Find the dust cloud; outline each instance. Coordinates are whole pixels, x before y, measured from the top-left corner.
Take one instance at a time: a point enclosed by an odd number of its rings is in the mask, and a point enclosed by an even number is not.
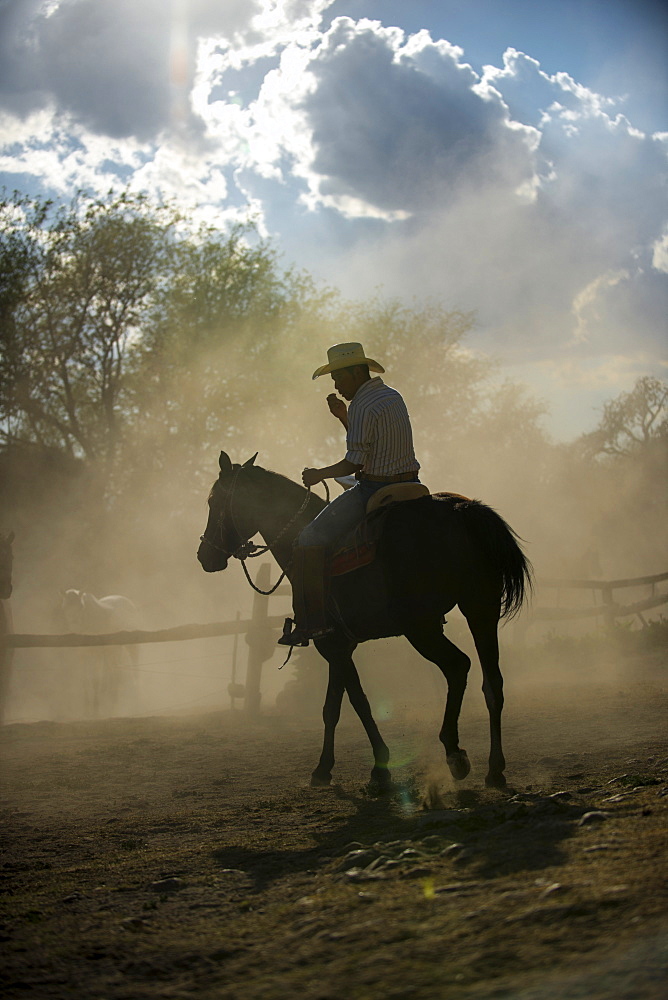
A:
[[[72,588],[97,596],[122,595],[135,603],[140,628],[150,630],[252,616],[254,596],[235,560],[224,573],[205,575],[196,559],[199,536],[206,526],[206,495],[218,472],[218,451],[224,448],[237,463],[259,451],[257,463],[299,481],[302,467],[328,464],[344,456],[344,430],[329,413],[324,399],[332,387],[328,376],[312,383],[311,374],[344,330],[297,328],[292,344],[269,348],[261,372],[252,378],[254,359],[242,348],[226,368],[227,413],[216,414],[212,433],[199,378],[212,360],[208,357],[180,383],[181,412],[190,414],[187,435],[171,447],[163,425],[152,427],[150,404],[128,459],[131,472],[121,493],[110,501],[104,481],[77,461],[27,459],[11,468],[2,488],[2,529],[16,531],[12,608],[16,633],[61,633],[66,631],[60,608],[62,591]],[[601,603],[601,591],[548,586],[554,578],[606,580],[665,572],[665,526],[657,506],[647,501],[642,473],[630,467],[613,478],[594,463],[576,462],[567,447],[552,445],[537,419],[518,427],[517,407],[484,411],[484,392],[493,393],[492,382],[481,382],[482,416],[463,428],[451,411],[442,416],[419,387],[431,380],[430,359],[417,352],[410,364],[391,365],[374,330],[360,330],[355,337],[387,367],[386,382],[403,392],[412,417],[422,480],[434,491],[449,490],[480,499],[496,509],[521,536],[536,573],[537,588],[531,606],[501,631],[502,665],[509,700],[586,689],[595,701],[597,685],[622,686],[639,681],[660,685],[660,626],[653,646],[638,617],[624,617],[621,639],[607,634],[603,616],[547,621],[536,617],[543,607],[579,610]],[[230,684],[244,685],[249,649],[243,636],[139,646],[136,667],[125,650],[116,650],[116,690],[96,703],[90,685],[109,665],[98,649],[16,649],[4,720],[8,723],[243,710],[243,698],[230,695]],[[356,660],[378,722],[430,721],[439,726],[446,691],[444,679],[400,638],[360,646]],[[318,719],[326,686],[326,666],[312,650],[299,651],[281,672],[284,650],[278,647],[262,669],[262,710],[269,714]],[[463,714],[484,720],[478,663],[465,623],[456,610],[449,614],[445,633],[470,656],[474,664]],[[641,600],[652,588],[648,586],[613,594],[620,605]],[[291,612],[288,596],[271,597],[268,614],[282,616]],[[248,564],[254,577],[263,562],[270,562],[272,583],[280,570],[265,556]],[[648,626],[660,616],[659,608],[643,613]],[[218,355],[214,367],[224,367],[226,360]]]

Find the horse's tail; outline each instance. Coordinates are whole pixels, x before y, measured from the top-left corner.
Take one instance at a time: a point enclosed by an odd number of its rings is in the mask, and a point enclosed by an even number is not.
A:
[[[459,498],[453,504],[454,511],[463,516],[465,528],[478,545],[485,559],[493,570],[499,574],[502,584],[500,617],[510,619],[517,615],[526,599],[530,597],[533,589],[533,571],[531,563],[522,550],[520,537],[495,510],[479,501]]]

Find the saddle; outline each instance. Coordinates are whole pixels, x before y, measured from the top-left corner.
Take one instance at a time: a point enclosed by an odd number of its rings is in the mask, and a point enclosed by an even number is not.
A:
[[[329,577],[340,576],[372,563],[375,558],[377,543],[381,533],[384,519],[381,514],[393,504],[431,495],[429,489],[423,484],[407,482],[391,484],[375,492],[367,503],[365,520],[344,539],[342,544],[332,555],[328,563],[326,572]]]
[[[367,515],[377,510],[382,509],[393,503],[411,500],[430,495],[429,488],[422,484],[413,482],[391,484],[377,491],[372,495],[367,503],[366,510]]]

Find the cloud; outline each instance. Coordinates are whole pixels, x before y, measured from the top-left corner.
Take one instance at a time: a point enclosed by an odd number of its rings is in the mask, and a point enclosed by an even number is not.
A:
[[[661,235],[655,242],[652,249],[653,249],[652,263],[654,268],[658,271],[668,274],[668,226]]]
[[[495,93],[501,96],[514,120],[541,127],[550,108],[558,107],[564,111],[577,113],[605,111],[613,108],[617,102],[612,98],[605,97],[577,83],[567,73],[561,72],[551,76],[545,73],[537,60],[511,47],[503,53],[503,67],[484,66],[479,92]]]
[[[598,326],[601,318],[598,303],[606,291],[613,289],[621,282],[630,278],[629,272],[625,270],[610,271],[597,277],[586,285],[573,299],[572,311],[576,321],[576,327],[573,337],[575,343],[588,340],[588,325],[593,320]]]
[[[667,377],[666,365],[659,365],[653,355],[640,353],[630,358],[627,353],[617,354],[612,353],[601,357],[576,358],[567,356],[535,362],[519,363],[504,367],[504,374],[523,383],[528,383],[540,398],[549,399],[557,439],[563,441],[572,440],[585,431],[592,431],[599,424],[605,403],[633,386],[638,378],[650,373],[660,378]]]
[[[311,48],[291,51],[292,77],[285,70],[287,50],[248,111],[257,118],[270,106],[272,119],[283,123],[273,151],[274,165],[288,157],[290,177],[300,177],[309,192],[301,197],[316,215],[323,207],[321,241],[335,214],[347,217],[356,234],[344,259],[327,261],[337,269],[328,276],[356,295],[380,284],[395,294],[433,296],[476,312],[489,342],[509,359],[521,355],[539,358],[569,347],[586,356],[623,350],[657,353],[666,331],[660,313],[665,304],[664,260],[666,136],[644,134],[617,111],[616,101],[578,84],[567,73],[545,74],[536,60],[512,49],[506,53],[502,70],[487,66],[481,78],[463,61],[461,49],[421,32],[408,38],[398,29],[339,17]]]
[[[227,0],[223,4],[208,0],[98,0],[63,0],[57,3],[39,3],[34,0],[14,0],[5,6],[2,27],[2,70],[0,74],[0,99],[4,108],[21,116],[50,104],[91,130],[113,138],[128,137],[144,140],[154,137],[163,129],[188,114],[187,98],[192,82],[199,38],[213,35],[232,38],[250,27],[253,17],[261,11],[259,0]]]
[[[423,30],[411,35],[375,21],[339,17],[320,27],[330,0],[173,0],[62,0],[50,4],[16,0],[0,7],[0,101],[5,142],[0,168],[33,177],[62,193],[82,186],[103,191],[119,178],[155,194],[175,197],[202,217],[221,224],[250,210],[291,257],[350,294],[364,296],[375,287],[409,298],[432,298],[478,314],[478,345],[517,365],[573,364],[605,371],[605,358],[628,358],[628,367],[615,362],[615,372],[629,371],[664,353],[668,227],[664,205],[668,135],[646,134],[620,113],[620,101],[581,85],[565,72],[548,75],[531,55],[509,48],[500,67],[486,66],[480,76],[466,61],[462,49]]]
[[[481,96],[474,90],[479,81],[471,67],[460,61],[461,50],[446,43],[434,43],[426,31],[407,40],[398,28],[384,28],[376,22],[337,17],[303,65],[300,91],[283,91],[283,103],[289,105],[286,116],[297,111],[310,141],[296,157],[299,172],[307,178],[313,199],[353,214],[351,206],[357,204],[360,215],[369,215],[371,209],[396,218],[457,197],[463,188],[494,183],[514,188],[530,182],[533,176],[532,149],[536,137],[533,129],[510,122],[505,105],[494,95]]]

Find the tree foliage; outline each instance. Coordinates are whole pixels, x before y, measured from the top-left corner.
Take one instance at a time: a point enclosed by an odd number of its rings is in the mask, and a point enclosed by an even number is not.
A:
[[[494,388],[495,364],[466,344],[474,316],[433,303],[416,306],[378,296],[357,303],[344,300],[335,290],[316,286],[308,274],[281,267],[277,251],[247,226],[222,232],[212,227],[194,227],[169,207],[156,206],[141,196],[111,194],[102,200],[79,195],[69,207],[14,196],[0,203],[0,257],[6,265],[0,291],[2,330],[0,444],[59,450],[101,473],[109,497],[147,488],[152,476],[177,472],[197,483],[199,475],[210,476],[212,457],[221,446],[242,452],[258,450],[269,462],[291,460],[296,468],[336,460],[343,446],[341,428],[324,407],[322,382],[313,387],[309,377],[333,342],[360,341],[376,354],[406,398],[413,417],[419,459],[448,484],[464,489],[474,466],[482,467],[488,451],[533,450],[546,440],[539,426],[541,408],[513,384]]]
[[[176,220],[172,214],[149,209],[145,199],[123,195],[103,201],[77,201],[68,208],[55,208],[51,203],[14,198],[0,203],[0,257],[8,263],[6,284],[2,290],[2,338],[0,411],[2,415],[2,437],[7,445],[33,441],[111,467],[125,432],[124,402],[128,362],[137,339],[163,293],[162,278],[173,257],[170,234]]]
[[[414,305],[376,295],[364,301],[348,302],[334,289],[317,286],[308,274],[282,267],[277,251],[249,226],[222,232],[210,226],[196,227],[168,206],[154,205],[142,196],[110,194],[101,200],[80,195],[68,207],[15,196],[0,201],[0,465],[5,476],[28,481],[31,469],[59,484],[70,478],[102,553],[103,526],[89,513],[91,506],[116,517],[125,534],[146,543],[146,498],[162,497],[162,514],[180,519],[214,474],[221,446],[242,460],[259,449],[262,463],[296,477],[304,465],[330,464],[343,456],[342,427],[330,416],[323,397],[332,389],[327,377],[313,384],[310,377],[332,344],[357,340],[387,368],[387,381],[402,391],[412,416],[418,457],[430,486],[483,497],[516,519],[526,537],[544,540],[553,551],[567,552],[563,525],[569,525],[570,547],[578,551],[610,533],[632,546],[644,573],[648,557],[640,533],[662,516],[654,481],[664,473],[667,386],[648,375],[631,390],[606,404],[599,427],[572,446],[552,446],[541,426],[543,406],[519,385],[499,382],[495,361],[470,347],[474,316],[433,303]],[[610,528],[623,518],[624,531]],[[638,526],[632,540],[628,524]]]
[[[275,252],[263,242],[249,242],[252,231],[238,227],[225,236],[208,227],[179,242],[176,265],[161,312],[145,327],[134,358],[131,385],[133,408],[144,424],[141,442],[152,439],[154,459],[159,463],[178,449],[187,465],[194,464],[204,448],[242,440],[248,419],[255,413],[265,394],[281,381],[275,354],[285,350],[292,326],[317,305],[315,291],[306,279],[290,271],[280,271]]]
[[[668,384],[653,376],[643,376],[638,379],[631,391],[623,393],[604,404],[603,415],[598,428],[581,438],[581,445],[585,452],[592,456],[632,457],[657,445],[665,447],[668,442]]]
[[[219,443],[240,420],[251,395],[247,382],[258,383],[258,360],[271,341],[280,337],[302,307],[308,283],[290,272],[280,272],[274,251],[254,237],[252,229],[236,228],[226,235],[209,228],[194,229],[174,211],[126,193],[99,200],[79,195],[69,207],[14,196],[0,203],[0,260],[3,265],[0,304],[2,326],[0,440],[6,447],[34,446],[64,451],[103,472],[110,491],[121,489],[132,478],[132,465],[165,464],[167,451],[195,461],[200,445]]]

